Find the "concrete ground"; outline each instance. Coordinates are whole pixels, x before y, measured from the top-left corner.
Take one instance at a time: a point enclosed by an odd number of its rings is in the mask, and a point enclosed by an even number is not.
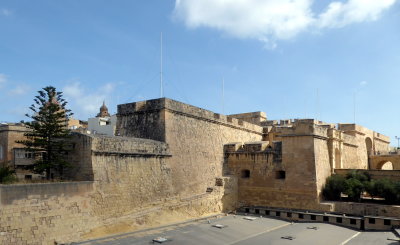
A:
[[[287,244],[306,245],[314,244],[329,245],[335,245],[339,244],[354,245],[358,244],[367,245],[371,244],[388,245],[400,244],[393,232],[362,232],[346,228],[328,224],[320,223],[292,223],[285,221],[262,217],[258,217],[254,220],[249,220],[243,219],[247,216],[236,215],[213,219],[169,226],[145,231],[141,231],[79,243],[77,244],[104,245],[144,245],[153,244],[152,239],[159,237],[163,237],[169,240],[161,244],[172,245],[182,245],[186,244],[203,245],[256,245],[260,244],[283,245]],[[225,228],[217,228],[212,226],[218,224],[223,225]]]

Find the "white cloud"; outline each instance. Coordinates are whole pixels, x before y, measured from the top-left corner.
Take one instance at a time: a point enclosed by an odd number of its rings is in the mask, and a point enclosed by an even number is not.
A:
[[[309,26],[313,20],[310,8],[311,4],[311,0],[248,0],[176,0],[175,13],[177,17],[183,19],[188,27],[194,28],[203,26],[215,28],[226,32],[234,36],[242,38],[256,38],[267,42],[271,36],[280,39],[287,39],[292,37]]]
[[[318,25],[323,28],[324,27],[328,27],[332,28],[343,27],[350,24],[354,23],[358,23],[368,21],[375,21],[381,16],[382,12],[392,6],[397,0],[349,0],[345,3],[339,2],[334,2],[330,3],[326,11],[319,15]]]
[[[6,16],[11,16],[13,14],[11,10],[5,8],[1,8],[0,11],[0,15],[4,16],[8,17]]]
[[[116,86],[112,83],[108,83],[96,89],[88,89],[83,86],[80,82],[74,81],[76,82],[71,82],[65,86],[62,90],[64,94],[65,98],[69,104],[69,108],[71,108],[74,113],[76,118],[85,120],[90,117],[94,117],[98,112],[100,107],[105,100],[109,106],[110,98]],[[110,113],[113,111],[108,105]]]
[[[274,48],[276,40],[280,40],[291,39],[300,33],[312,28],[316,29],[327,28],[335,28],[342,27],[349,24],[367,21],[372,21],[378,19],[383,12],[394,4],[397,0],[359,0],[335,1],[331,2],[323,12],[318,14],[313,12],[312,7],[315,0],[199,0],[176,0],[174,12],[174,16],[183,21],[190,28],[207,27],[219,30],[238,38],[250,38],[257,39],[266,43],[268,47]]]
[[[21,84],[23,85],[18,85],[13,89],[9,91],[9,94],[12,95],[23,95],[30,91],[30,87],[27,85]]]

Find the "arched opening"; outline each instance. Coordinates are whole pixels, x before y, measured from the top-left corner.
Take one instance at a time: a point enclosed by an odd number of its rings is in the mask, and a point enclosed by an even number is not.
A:
[[[242,170],[241,173],[241,177],[244,178],[250,178],[250,170],[244,169],[246,170]]]
[[[372,155],[373,151],[372,150],[372,142],[371,138],[367,137],[365,140],[366,145],[367,155],[368,156]]]
[[[380,170],[393,170],[393,163],[389,161],[384,161],[380,162],[377,166],[377,169]]]
[[[341,163],[341,154],[339,150],[340,149],[335,149],[335,164],[334,168],[336,169],[340,169],[342,168]]]

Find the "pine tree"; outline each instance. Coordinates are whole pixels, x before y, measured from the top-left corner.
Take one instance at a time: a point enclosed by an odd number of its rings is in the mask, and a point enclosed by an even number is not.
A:
[[[65,159],[68,143],[67,139],[70,133],[69,129],[67,128],[68,118],[72,115],[71,110],[66,109],[67,102],[62,98],[62,92],[57,92],[55,88],[51,86],[47,86],[40,91],[38,91],[39,95],[35,96],[33,104],[29,107],[33,114],[26,114],[32,121],[24,123],[31,131],[25,134],[27,140],[17,142],[26,146],[26,150],[41,156],[32,165],[34,172],[39,173],[46,173],[46,178],[50,180],[52,171],[56,171],[62,176],[65,168],[69,166],[69,164]]]

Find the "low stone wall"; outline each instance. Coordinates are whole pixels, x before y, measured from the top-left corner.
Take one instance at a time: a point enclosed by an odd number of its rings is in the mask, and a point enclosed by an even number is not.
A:
[[[91,204],[89,200],[89,196],[93,191],[93,182],[66,182],[64,183],[30,184],[20,185],[0,185],[0,244],[54,244],[54,241],[74,240],[79,238],[82,234],[92,227],[100,224],[96,218],[91,215]]]
[[[400,170],[368,170],[361,169],[357,170],[360,171],[368,173],[371,177],[373,179],[380,179],[385,178],[400,181]],[[354,171],[354,169],[335,169],[335,173],[341,175],[345,176],[346,175],[352,171]]]
[[[361,230],[390,230],[394,227],[398,227],[400,224],[400,219],[398,218],[378,216],[368,216],[350,215],[346,213],[339,213],[323,212],[303,210],[282,209],[269,207],[258,207],[249,206],[240,208],[239,211],[248,214],[253,214],[259,216],[259,215],[279,219],[298,222],[308,222],[327,223],[351,228]]]
[[[150,203],[146,206],[132,207],[131,212],[119,213],[121,200],[115,197],[112,206],[106,205],[97,196],[103,191],[93,182],[75,182],[17,185],[0,185],[1,202],[0,207],[0,244],[48,244],[74,242],[120,233],[178,222],[212,214],[219,213],[224,210],[228,212],[236,209],[237,191],[236,179],[232,177],[226,177],[216,180],[216,186],[200,195],[184,196],[167,198],[159,202]]]
[[[400,206],[390,205],[386,205],[366,203],[343,202],[329,202],[332,206],[332,211],[335,212],[343,213],[362,216],[374,216],[391,217],[396,218],[400,217]]]

